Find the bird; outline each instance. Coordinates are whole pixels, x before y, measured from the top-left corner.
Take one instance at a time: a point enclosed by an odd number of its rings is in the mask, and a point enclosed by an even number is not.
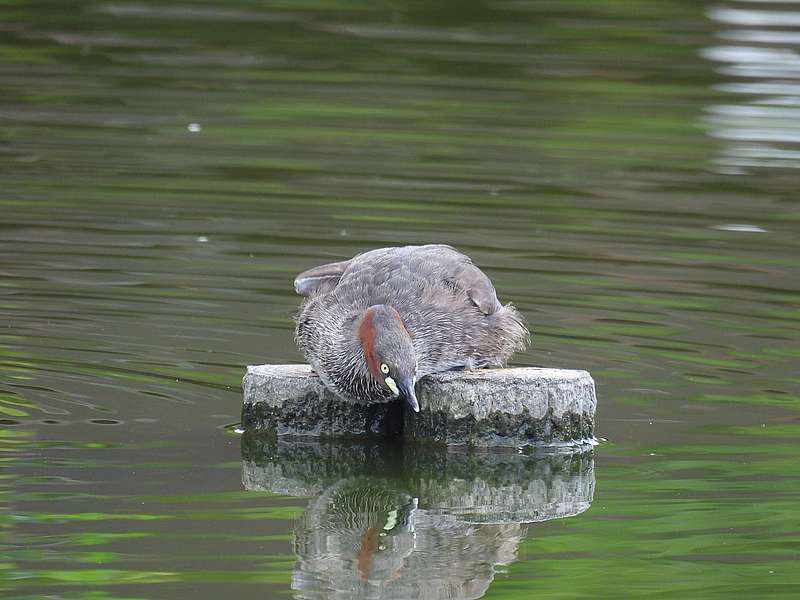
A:
[[[389,402],[402,396],[414,413],[421,411],[414,386],[422,378],[439,372],[504,366],[514,352],[524,350],[529,343],[530,334],[523,317],[511,303],[501,304],[491,281],[467,256],[449,245],[430,244],[418,246],[386,247],[363,252],[348,260],[321,265],[302,272],[294,280],[295,291],[303,298],[295,318],[295,341],[308,362],[327,388],[340,398],[361,403]]]

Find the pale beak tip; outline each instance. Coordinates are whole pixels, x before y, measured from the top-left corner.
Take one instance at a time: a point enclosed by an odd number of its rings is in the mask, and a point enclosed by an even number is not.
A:
[[[408,403],[412,409],[415,413],[419,413],[420,409],[419,404],[416,398],[417,397],[412,396],[406,398]]]
[[[404,385],[401,386],[401,390],[408,404],[415,413],[420,413],[420,408],[419,403],[414,392],[413,382],[409,381]]]

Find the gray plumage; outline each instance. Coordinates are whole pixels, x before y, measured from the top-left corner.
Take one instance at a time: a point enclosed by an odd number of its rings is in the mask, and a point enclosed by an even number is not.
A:
[[[429,374],[460,368],[469,369],[503,365],[515,351],[526,348],[529,333],[520,314],[511,304],[502,305],[489,278],[464,255],[446,244],[384,248],[362,253],[349,260],[315,267],[300,274],[295,280],[295,291],[305,297],[296,316],[296,341],[310,364],[330,389],[342,397],[361,402],[387,402],[401,392],[414,409],[418,408],[413,386],[416,381]]]

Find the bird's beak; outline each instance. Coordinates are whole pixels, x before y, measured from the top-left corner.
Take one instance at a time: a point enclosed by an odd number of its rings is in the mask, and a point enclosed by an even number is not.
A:
[[[414,412],[419,412],[420,410],[419,404],[414,391],[414,382],[412,378],[407,378],[399,383],[399,389],[407,402]]]

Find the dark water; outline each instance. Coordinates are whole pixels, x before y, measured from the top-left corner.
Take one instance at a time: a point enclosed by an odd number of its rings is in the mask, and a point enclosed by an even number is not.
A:
[[[362,597],[366,598],[797,597],[800,593],[800,195],[800,8],[795,2],[524,2],[390,2],[115,2],[10,0],[0,4],[0,591],[9,598]],[[276,445],[240,438],[224,426],[238,421],[245,364],[301,360],[292,343],[293,275],[301,269],[381,245],[433,242],[453,243],[486,269],[504,300],[514,300],[535,330],[535,345],[516,364],[590,369],[599,387],[598,434],[610,440],[590,454],[545,457],[485,456],[380,446]]]

